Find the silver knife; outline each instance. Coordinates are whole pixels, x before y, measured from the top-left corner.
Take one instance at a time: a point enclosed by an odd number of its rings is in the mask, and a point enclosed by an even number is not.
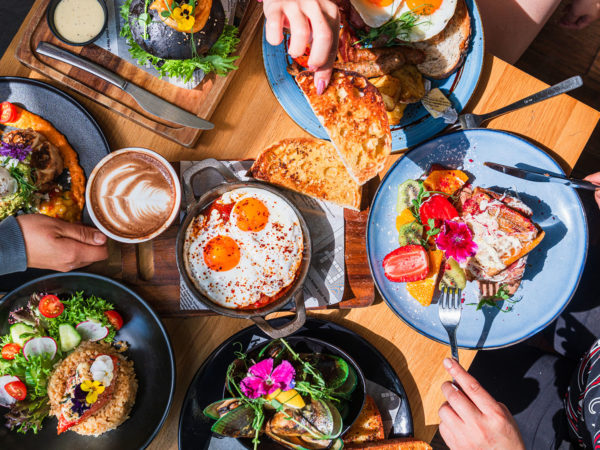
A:
[[[485,162],[484,165],[492,169],[502,173],[530,181],[539,182],[553,182],[558,183],[575,188],[580,188],[594,191],[600,188],[600,184],[596,184],[588,181],[570,178],[555,174],[551,174],[542,170],[522,169],[503,165],[491,162]]]
[[[180,108],[145,90],[136,85],[129,82],[118,75],[97,64],[47,42],[39,42],[36,51],[40,54],[67,63],[101,78],[125,91],[146,111],[165,120],[196,129],[209,130],[214,128],[214,124]]]

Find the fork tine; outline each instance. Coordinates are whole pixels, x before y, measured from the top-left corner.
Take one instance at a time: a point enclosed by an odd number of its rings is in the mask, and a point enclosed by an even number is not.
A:
[[[457,287],[455,290],[455,308],[458,309],[461,307],[461,293],[459,289]]]
[[[445,132],[453,132],[462,129],[462,126],[459,120],[458,120],[453,124],[452,124],[445,129]]]

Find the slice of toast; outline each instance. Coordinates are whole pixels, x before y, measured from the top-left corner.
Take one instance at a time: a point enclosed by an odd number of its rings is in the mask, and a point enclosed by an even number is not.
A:
[[[385,438],[382,418],[375,402],[371,396],[367,395],[365,398],[365,402],[362,410],[350,429],[342,436],[345,445],[353,443],[363,443],[382,440]]]
[[[330,83],[323,94],[317,95],[313,72],[301,72],[295,79],[304,93],[317,117],[326,130],[339,155],[351,176],[360,186],[375,176],[382,170],[391,151],[391,136],[386,109],[381,94],[366,78],[353,72],[334,70]]]
[[[516,205],[521,203],[518,199],[493,192],[476,186],[470,196],[461,196],[461,215],[473,231],[475,239],[485,247],[479,248],[472,262],[474,266],[482,270],[485,279],[491,280],[507,268],[534,249],[543,240],[545,233],[521,210],[514,209],[510,205]],[[479,239],[477,233],[481,233]],[[473,273],[477,271],[469,270]]]
[[[283,139],[268,147],[258,156],[251,169],[252,175],[257,179],[287,188],[315,198],[328,201],[353,210],[360,210],[362,189],[350,176],[338,156],[334,146],[330,142],[313,138]]]
[[[471,20],[465,0],[458,0],[454,15],[442,32],[430,39],[426,41],[415,43],[415,47],[425,52],[425,61],[417,66],[420,72],[427,77],[435,79],[442,79],[446,78],[456,71],[462,64],[465,58],[469,48],[471,37]]]
[[[353,449],[391,450],[432,450],[432,447],[428,444],[422,441],[416,440],[413,438],[394,438],[380,441],[352,444],[345,445],[344,448]]]

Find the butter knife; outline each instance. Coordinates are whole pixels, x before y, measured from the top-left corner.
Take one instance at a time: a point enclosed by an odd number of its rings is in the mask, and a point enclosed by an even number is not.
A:
[[[127,93],[147,112],[162,119],[188,127],[205,130],[209,130],[214,128],[214,124],[176,106],[128,81],[111,71],[97,64],[47,42],[40,42],[37,47],[36,51],[40,54],[66,63],[92,74],[118,87]]]
[[[484,165],[492,169],[505,174],[530,181],[539,182],[553,182],[558,183],[575,188],[579,188],[594,191],[600,188],[600,184],[596,184],[588,181],[565,177],[557,174],[552,174],[542,170],[522,169],[503,165],[491,162],[485,162]]]

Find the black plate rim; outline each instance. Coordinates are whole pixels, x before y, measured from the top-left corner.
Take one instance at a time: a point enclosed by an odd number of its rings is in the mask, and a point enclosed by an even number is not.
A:
[[[100,135],[105,146],[106,152],[108,155],[110,152],[110,147],[106,138],[95,118],[89,113],[85,107],[74,98],[65,92],[50,84],[39,80],[24,77],[10,76],[0,76],[0,83],[7,82],[13,82],[26,84],[30,84],[38,88],[45,89],[59,95],[79,109],[89,120],[94,126]]]
[[[390,368],[396,379],[400,392],[395,392],[405,399],[406,406],[408,413],[409,436],[414,436],[414,425],[411,406],[407,395],[401,380],[393,367],[381,352],[364,337],[350,329],[336,322],[321,319],[312,317],[307,317],[306,324],[313,323],[321,327],[329,324],[333,324],[348,334],[352,335],[363,343],[372,353],[376,355]],[[182,428],[184,417],[184,410],[188,400],[192,387],[197,381],[201,373],[205,371],[208,366],[212,364],[217,354],[227,345],[240,336],[253,331],[254,332],[263,335],[265,334],[255,325],[252,325],[237,332],[225,340],[216,348],[210,354],[201,364],[191,380],[189,384],[182,402],[178,424],[178,430],[177,434],[178,440],[178,449],[182,448],[181,438]],[[291,335],[301,337],[302,329]],[[335,345],[346,352],[343,348],[335,344],[331,345]],[[265,335],[267,339],[271,338]]]
[[[65,273],[55,273],[36,278],[23,284],[5,295],[0,299],[0,306],[4,305],[7,300],[11,300],[16,291],[26,288],[35,283],[49,279],[60,278],[67,276],[80,276],[100,280],[116,286],[124,290],[138,300],[142,306],[146,308],[149,313],[155,320],[167,344],[170,366],[172,374],[168,403],[159,423],[153,432],[145,442],[142,448],[146,448],[153,440],[162,428],[171,408],[175,391],[176,377],[176,369],[172,345],[169,336],[160,319],[152,308],[141,296],[131,289],[117,281],[107,277],[95,274],[74,271]]]

